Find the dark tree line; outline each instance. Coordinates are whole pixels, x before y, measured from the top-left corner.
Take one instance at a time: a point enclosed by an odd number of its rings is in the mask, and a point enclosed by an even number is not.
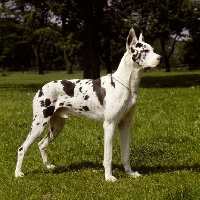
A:
[[[0,5],[0,68],[17,69],[22,69],[27,70],[32,68],[37,69],[39,74],[43,74],[46,69],[50,70],[60,68],[67,69],[68,73],[73,73],[74,66],[84,70],[84,78],[98,78],[100,75],[100,66],[105,66],[109,74],[117,66],[125,50],[125,46],[126,36],[131,26],[135,28],[137,35],[142,30],[148,43],[153,44],[154,40],[159,41],[157,47],[164,58],[164,63],[166,71],[170,71],[170,58],[174,51],[177,41],[185,41],[180,52],[182,62],[198,67],[200,62],[199,48],[200,34],[200,0],[95,0],[58,0],[54,1],[46,0],[1,0]],[[183,38],[187,33],[187,39]]]

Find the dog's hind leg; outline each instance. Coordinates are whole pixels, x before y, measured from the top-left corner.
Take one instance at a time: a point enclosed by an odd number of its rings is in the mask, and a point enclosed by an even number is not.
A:
[[[21,177],[25,175],[22,172],[22,165],[24,157],[25,154],[30,147],[42,133],[43,132],[45,128],[48,123],[48,118],[44,120],[42,124],[40,121],[37,116],[37,121],[35,118],[33,121],[30,132],[22,146],[18,149],[18,158],[15,173],[15,177]]]
[[[48,133],[38,144],[42,158],[44,165],[49,169],[54,168],[55,166],[49,163],[46,152],[46,150],[49,144],[50,143],[57,137],[62,130],[64,126],[65,122],[65,119],[58,117],[60,116],[54,115],[50,120],[50,129]]]

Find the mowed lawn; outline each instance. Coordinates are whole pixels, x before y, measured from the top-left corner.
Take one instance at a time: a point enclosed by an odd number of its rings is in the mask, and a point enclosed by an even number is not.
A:
[[[125,174],[120,163],[120,152],[118,132],[116,130],[113,160],[113,173],[118,179],[115,183],[104,182],[104,170],[102,165],[103,155],[103,129],[101,124],[82,118],[71,116],[60,136],[49,146],[48,153],[50,161],[57,166],[54,170],[48,170],[43,166],[37,142],[30,148],[25,157],[23,166],[24,178],[15,178],[14,173],[17,157],[17,150],[24,141],[29,131],[32,119],[32,100],[36,91],[45,83],[53,80],[69,78],[81,78],[81,74],[68,75],[63,72],[41,76],[36,74],[23,74],[17,73],[0,76],[0,200],[26,200],[33,199],[37,200],[88,199],[113,199],[156,200],[200,199],[200,71],[167,73],[159,71],[151,71],[143,74],[140,87],[136,114],[132,124],[131,139],[131,163],[134,170],[138,170],[142,174],[141,178],[133,179]]]

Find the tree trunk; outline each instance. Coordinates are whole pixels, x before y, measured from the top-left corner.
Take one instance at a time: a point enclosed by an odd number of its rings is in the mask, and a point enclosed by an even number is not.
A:
[[[62,33],[63,43],[66,44],[67,36],[67,26],[66,21],[68,20],[66,20],[68,16],[68,12],[61,12],[62,27]],[[67,50],[64,48],[63,50],[64,60],[66,68],[67,72],[68,70],[68,65],[67,54]]]
[[[112,73],[112,69],[110,57],[111,57],[110,46],[110,39],[109,35],[107,35],[105,41],[105,60],[104,58],[105,62],[105,66],[107,70],[107,73]]]
[[[163,54],[164,60],[166,71],[166,72],[170,72],[169,55],[168,57],[167,53],[165,49],[165,46],[166,40],[162,38],[161,37],[160,41]]]
[[[67,72],[68,70],[68,65],[67,54],[66,49],[63,49],[64,59],[65,64],[66,68]]]
[[[169,61],[168,55],[166,58],[164,55],[164,59],[166,70],[166,72],[170,72],[171,71]]]
[[[73,52],[71,58],[67,53],[68,59],[70,63],[68,70],[68,74],[73,74],[73,67],[75,60],[75,49],[74,47]]]
[[[68,70],[68,74],[73,74],[73,63],[70,63]]]
[[[37,52],[37,58],[36,56],[37,60],[36,64],[37,62],[38,72],[39,75],[43,75],[44,73],[43,65],[39,50],[39,46],[37,49],[38,49]]]
[[[33,50],[35,55],[36,63],[36,65],[38,69],[38,74],[43,75],[44,73],[43,65],[40,55],[39,50],[39,46],[37,45],[32,45]]]
[[[70,56],[69,52],[65,49],[63,49],[64,55],[64,59],[66,66],[68,75],[69,74],[73,74],[73,67],[75,60],[75,49],[77,48],[74,48],[72,54],[72,56]]]
[[[84,68],[83,78],[87,79],[88,78],[92,79],[96,79],[100,77],[100,56],[99,45],[100,47],[99,41],[98,32],[95,21],[94,10],[93,2],[92,0],[88,0],[85,7],[84,8],[84,42],[83,46],[84,50],[83,61],[83,70]]]

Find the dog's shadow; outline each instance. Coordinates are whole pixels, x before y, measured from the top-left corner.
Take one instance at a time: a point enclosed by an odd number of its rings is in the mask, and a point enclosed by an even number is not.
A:
[[[134,168],[132,169],[137,169],[138,172],[145,175],[155,174],[164,173],[168,173],[178,171],[185,171],[183,170],[195,172],[200,172],[200,164],[195,164],[190,166],[188,165],[184,165],[174,166],[170,165],[172,166],[163,166],[159,165],[155,166],[142,166]]]
[[[55,167],[52,171],[52,173],[56,174],[60,174],[70,172],[79,171],[85,169],[91,169],[98,170],[103,169],[103,167],[102,163],[97,163],[84,161],[84,162],[77,163],[73,163],[67,166],[66,165],[64,166],[59,166]]]
[[[140,174],[145,175],[155,174],[164,173],[168,173],[178,171],[183,171],[183,170],[195,172],[200,172],[200,164],[196,164],[189,166],[185,165],[175,166],[160,166],[162,165],[154,166],[138,166],[140,167],[134,166],[132,168],[133,170],[137,170]],[[103,165],[102,163],[86,162],[85,160],[84,162],[74,163],[71,164],[67,166],[67,165],[59,166],[55,167],[51,172],[48,172],[54,174],[59,174],[71,172],[78,171],[86,169],[99,170],[104,170]],[[124,169],[122,165],[113,164],[113,167],[112,167],[114,171],[116,170],[120,172],[124,172]],[[41,173],[38,171],[34,171],[34,173]]]

